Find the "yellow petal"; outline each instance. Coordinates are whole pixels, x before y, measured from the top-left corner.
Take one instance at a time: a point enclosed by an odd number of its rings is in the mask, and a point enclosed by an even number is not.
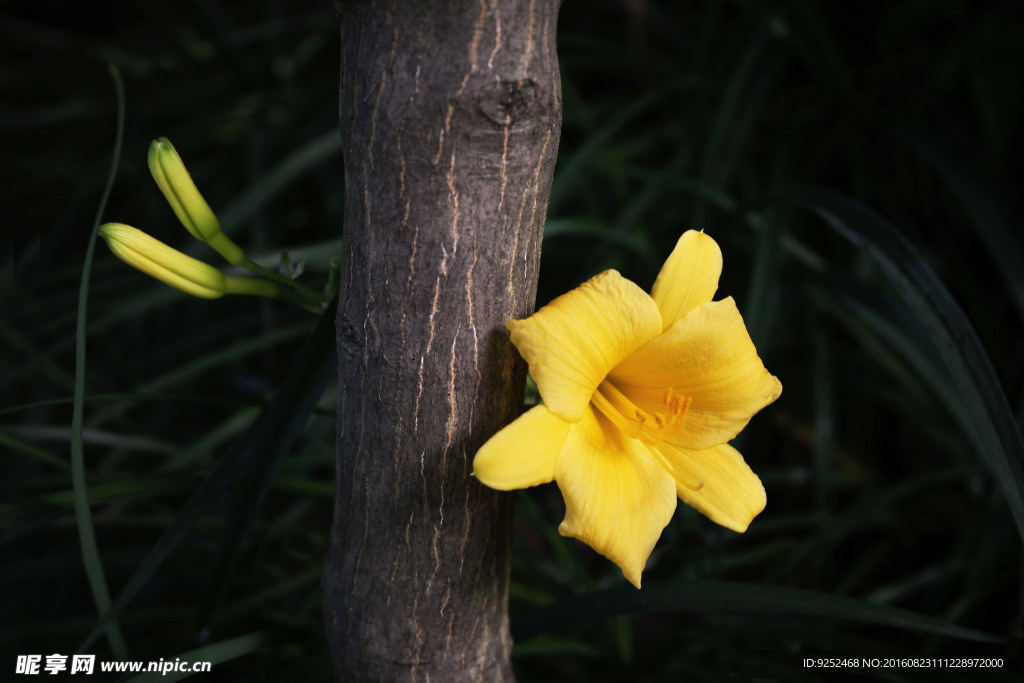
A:
[[[566,516],[559,528],[560,534],[581,540],[619,566],[627,580],[639,589],[643,569],[662,531],[671,519],[676,506],[675,481],[640,441],[624,437],[608,420],[592,409],[587,409],[581,420],[572,426],[555,466],[555,478],[566,502]]]
[[[658,450],[670,466],[677,479],[677,494],[680,499],[718,524],[738,532],[745,531],[752,519],[762,511],[766,504],[766,494],[761,481],[745,462],[741,454],[727,443],[707,449],[694,451],[662,446]]]
[[[536,406],[498,432],[479,449],[473,461],[474,474],[481,483],[498,490],[510,490],[530,487],[553,481],[556,460],[568,435],[571,424],[550,413],[544,406]]]
[[[179,252],[136,228],[119,223],[107,223],[99,227],[98,234],[106,240],[112,252],[128,264],[167,284],[196,297],[212,299],[222,296],[226,289],[225,277],[220,271],[205,263]]]
[[[672,444],[691,450],[699,450],[727,442],[740,432],[754,414],[779,397],[782,384],[766,370],[756,351],[734,302],[731,297],[721,301],[708,303],[698,307],[617,366],[608,377],[618,388],[641,408],[654,414],[661,410],[665,389],[671,387],[675,394],[689,398],[691,402],[686,413],[684,428],[668,439]]]
[[[555,415],[571,422],[581,419],[595,389],[616,364],[661,332],[661,320],[655,303],[647,293],[612,269],[596,276],[576,289],[559,297],[527,319],[508,323],[512,341],[528,363],[545,405]]]
[[[697,307],[711,301],[717,289],[723,265],[722,253],[716,242],[709,236],[701,232],[691,230],[684,233],[663,266],[654,284],[651,295],[657,304],[663,320],[663,329],[666,329]]]

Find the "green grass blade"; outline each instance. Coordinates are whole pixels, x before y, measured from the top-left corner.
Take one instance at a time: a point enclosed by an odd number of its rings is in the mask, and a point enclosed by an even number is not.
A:
[[[67,471],[71,469],[66,460],[47,450],[33,445],[8,434],[0,432],[0,447],[4,447],[8,449],[12,452],[20,453]]]
[[[341,138],[334,129],[312,140],[282,161],[276,168],[250,187],[246,192],[222,212],[218,212],[223,230],[228,233],[234,232],[246,218],[256,213],[262,205],[277,195],[283,187],[332,156],[341,156]]]
[[[797,198],[878,265],[898,296],[927,331],[961,401],[959,406],[979,455],[987,465],[1001,488],[1020,533],[1024,538],[1024,442],[993,366],[966,316],[922,256],[893,226],[855,201],[837,193],[815,188],[798,192]]]
[[[289,326],[271,330],[257,336],[243,338],[221,348],[215,348],[210,352],[199,356],[145,383],[139,390],[146,393],[179,385],[190,379],[220,367],[233,359],[286,342],[302,336],[310,328],[310,320],[303,319],[299,322]]]
[[[605,151],[610,140],[631,121],[652,107],[670,93],[687,84],[683,82],[674,82],[638,98],[617,112],[614,117],[598,131],[588,136],[587,141],[560,166],[553,183],[549,203],[549,215],[558,215],[558,210],[562,203],[570,197],[578,185],[584,182],[588,175],[587,169],[591,167],[595,158]]]
[[[705,180],[710,178],[716,180],[723,178],[725,168],[721,163],[728,137],[747,133],[737,122],[740,118],[740,103],[742,98],[749,96],[751,77],[755,69],[764,66],[763,52],[768,36],[766,29],[756,30],[752,40],[746,44],[744,54],[740,57],[719,105],[717,106],[714,124],[709,134],[701,176]]]
[[[632,614],[680,611],[719,613],[724,612],[756,613],[781,617],[806,616],[892,627],[929,634],[987,643],[1006,643],[1005,638],[901,609],[872,603],[861,599],[793,588],[720,581],[689,581],[682,583],[648,584],[639,591],[627,585],[570,597],[513,620],[511,628],[514,641],[518,643],[541,633],[573,624]]]
[[[706,203],[725,213],[735,213],[739,207],[738,201],[718,185],[700,180],[694,179],[678,173],[671,175],[657,171],[653,171],[636,166],[632,166],[623,170],[627,178],[638,180],[643,183],[663,183],[666,187],[679,193],[693,196],[696,201]]]
[[[261,400],[250,397],[240,397],[232,399],[221,398],[193,393],[155,392],[133,392],[129,393],[110,393],[94,394],[84,397],[84,401],[97,403],[104,402],[149,401],[163,403],[175,401],[231,407],[258,405],[262,404]],[[0,416],[13,413],[24,412],[40,408],[73,404],[74,397],[61,397],[17,405],[4,408],[0,408]]]
[[[198,626],[205,627],[223,592],[234,569],[244,537],[284,458],[314,410],[337,369],[335,324],[332,304],[321,317],[315,330],[297,356],[296,362],[285,381],[255,424],[255,429],[246,433],[247,441],[246,447],[251,453],[244,477],[236,489],[220,543],[216,563],[199,608]]]
[[[535,639],[521,645],[517,643],[513,650],[513,657],[548,656],[553,655],[583,657],[598,659],[605,653],[598,647],[581,640],[574,639],[546,637]]]
[[[928,385],[935,397],[955,415],[958,411],[959,403],[949,378],[942,365],[942,361],[929,342],[927,334],[915,318],[906,316],[905,311],[886,294],[852,282],[843,282],[830,290],[827,300],[824,293],[819,297],[821,307],[828,305],[837,323],[848,328],[859,337],[870,333],[899,356],[902,371],[912,370]]]
[[[567,219],[548,220],[545,225],[544,239],[555,239],[565,237],[585,237],[603,241],[608,244],[624,247],[644,258],[649,258],[653,256],[649,242],[641,237],[629,232],[615,230],[603,222],[595,219],[575,218]]]
[[[86,486],[86,476],[84,460],[83,425],[85,385],[86,341],[86,322],[89,282],[98,229],[116,176],[122,146],[125,114],[125,102],[123,86],[118,69],[111,65],[110,70],[114,82],[117,101],[117,128],[112,163],[107,183],[97,211],[84,262],[79,293],[76,331],[74,400],[73,404],[71,446],[71,465],[75,515],[84,566],[94,601],[101,615],[109,610],[111,601],[95,534]],[[115,657],[122,659],[127,658],[127,649],[122,632],[116,620],[111,620],[106,627],[106,633]]]
[[[315,402],[287,403],[301,396],[301,387],[308,386],[310,367],[323,367],[323,347],[330,347],[332,355],[334,338],[333,315],[335,301],[327,309],[281,387],[245,432],[231,446],[214,469],[184,504],[172,523],[165,531],[126,583],[108,612],[104,615],[79,647],[78,651],[85,651],[102,631],[107,621],[115,617],[136,594],[153,576],[169,555],[188,535],[202,511],[210,504],[222,500],[224,490],[239,477],[239,473],[249,471],[261,440],[277,435],[291,434],[305,423],[315,406]],[[330,371],[325,369],[324,374],[330,376]],[[313,358],[319,352],[321,357]]]
[[[185,487],[177,483],[160,479],[144,479],[140,478],[91,485],[87,487],[86,494],[89,500],[96,502],[122,502],[132,500],[146,500],[158,495],[185,493]],[[36,510],[45,510],[55,507],[72,507],[74,503],[74,490],[61,490],[46,493],[15,503],[0,503],[0,521],[6,521],[15,518],[23,517]]]
[[[19,359],[27,362],[39,356],[39,352],[28,337],[20,331],[15,329],[4,320],[0,320],[0,338],[4,339],[11,349],[21,353]],[[45,377],[50,381],[61,386],[74,387],[74,378],[69,375],[50,358],[44,356],[37,360]],[[9,351],[4,355],[11,354],[3,360],[3,365],[10,363],[14,367],[0,367],[0,371],[6,374],[13,371],[18,365],[14,363],[15,355]]]
[[[907,144],[927,163],[934,169],[970,220],[977,234],[1001,276],[1021,319],[1024,320],[1024,249],[1019,234],[1019,228],[1015,230],[1006,211],[989,189],[982,184],[978,178],[965,171],[962,164],[952,159],[946,150],[912,129],[907,128],[898,130],[897,137]]]
[[[952,418],[952,424],[969,434],[973,428],[961,407],[960,400],[945,369],[926,332],[891,296],[860,283],[845,279],[836,279],[829,289],[813,289],[810,294],[820,308],[870,352],[876,364],[898,381],[903,400],[910,398],[915,404],[923,406],[936,403],[942,406]]]
[[[758,231],[754,251],[754,261],[750,284],[743,304],[748,331],[758,348],[765,348],[769,325],[772,320],[778,281],[778,272],[781,260],[782,231],[781,226],[787,222],[788,216],[780,216],[778,211],[769,211],[762,214],[749,216],[748,221]]]
[[[146,311],[155,309],[176,299],[189,296],[180,291],[158,283],[143,294],[121,300],[112,305],[110,311],[87,326],[87,335],[93,335],[109,328],[122,321],[136,317]],[[48,368],[53,365],[53,359],[65,351],[75,343],[75,337],[65,335],[36,354],[15,366],[7,374],[0,378],[0,387],[6,387],[38,366]]]
[[[209,674],[204,675],[204,679],[212,675],[216,678],[216,672],[212,667],[231,660],[257,652],[264,648],[269,638],[266,632],[258,632],[215,643],[175,655],[174,659],[189,663],[202,662],[210,662],[212,666]],[[121,679],[121,683],[149,683],[178,681],[191,677],[194,672],[169,672],[165,674],[160,672],[147,672],[125,679]],[[172,658],[168,657],[166,661],[170,662]]]
[[[813,446],[814,459],[813,466],[815,481],[815,506],[820,511],[828,509],[831,503],[834,473],[837,414],[836,416],[837,391],[831,347],[821,326],[815,326],[811,331],[811,341],[814,390],[816,398],[814,410],[814,432],[816,436]]]

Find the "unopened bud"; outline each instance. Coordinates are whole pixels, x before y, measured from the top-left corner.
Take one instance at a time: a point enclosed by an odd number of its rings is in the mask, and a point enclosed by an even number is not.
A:
[[[230,263],[238,265],[245,261],[244,253],[222,230],[218,219],[198,190],[180,157],[168,139],[162,137],[152,142],[149,150],[148,164],[155,181],[181,222],[194,237],[209,244]]]
[[[242,294],[262,296],[270,298],[289,298],[276,283],[256,278],[226,276],[216,268],[174,249],[136,228],[118,223],[107,223],[99,227],[98,234],[105,239],[113,253],[123,261],[161,281],[186,293],[201,298],[214,299],[226,294]]]
[[[107,223],[99,227],[99,235],[105,239],[112,252],[121,260],[163,282],[193,296],[210,299],[218,298],[226,292],[225,275],[210,265],[179,252],[138,229],[119,223]]]

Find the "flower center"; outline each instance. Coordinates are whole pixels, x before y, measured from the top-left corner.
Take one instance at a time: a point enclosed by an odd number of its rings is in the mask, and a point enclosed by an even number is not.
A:
[[[670,387],[665,390],[662,400],[662,410],[650,412],[641,409],[607,379],[599,385],[592,398],[592,402],[599,411],[627,436],[641,440],[648,444],[654,444],[679,433],[684,428],[686,415],[692,399],[678,394]]]
[[[650,447],[650,451],[660,464],[668,470],[679,484],[694,491],[701,489],[704,481],[694,481],[684,473],[680,471],[660,452],[659,443],[679,433],[685,425],[686,417],[692,398],[678,394],[671,388],[666,389],[662,398],[662,409],[651,412],[643,410],[606,379],[598,387],[591,399],[595,407],[617,428],[626,436],[640,440]]]

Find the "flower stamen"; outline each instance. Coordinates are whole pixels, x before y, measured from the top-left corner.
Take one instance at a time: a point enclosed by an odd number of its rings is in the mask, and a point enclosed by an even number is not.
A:
[[[639,439],[648,444],[655,444],[679,433],[685,425],[685,420],[692,398],[678,394],[671,388],[666,388],[662,398],[663,411],[645,411],[639,407],[610,381],[606,380],[599,385],[592,398],[593,405],[618,428],[629,437]]]
[[[683,429],[687,412],[692,400],[689,396],[678,395],[671,387],[666,389],[662,398],[663,411],[649,413],[641,409],[620,390],[606,379],[593,394],[592,403],[615,427],[628,437],[640,440],[651,447],[650,451],[658,461],[672,476],[679,485],[693,491],[699,491],[704,485],[703,480],[695,480],[677,469],[660,451],[658,446],[660,442],[677,434]]]

